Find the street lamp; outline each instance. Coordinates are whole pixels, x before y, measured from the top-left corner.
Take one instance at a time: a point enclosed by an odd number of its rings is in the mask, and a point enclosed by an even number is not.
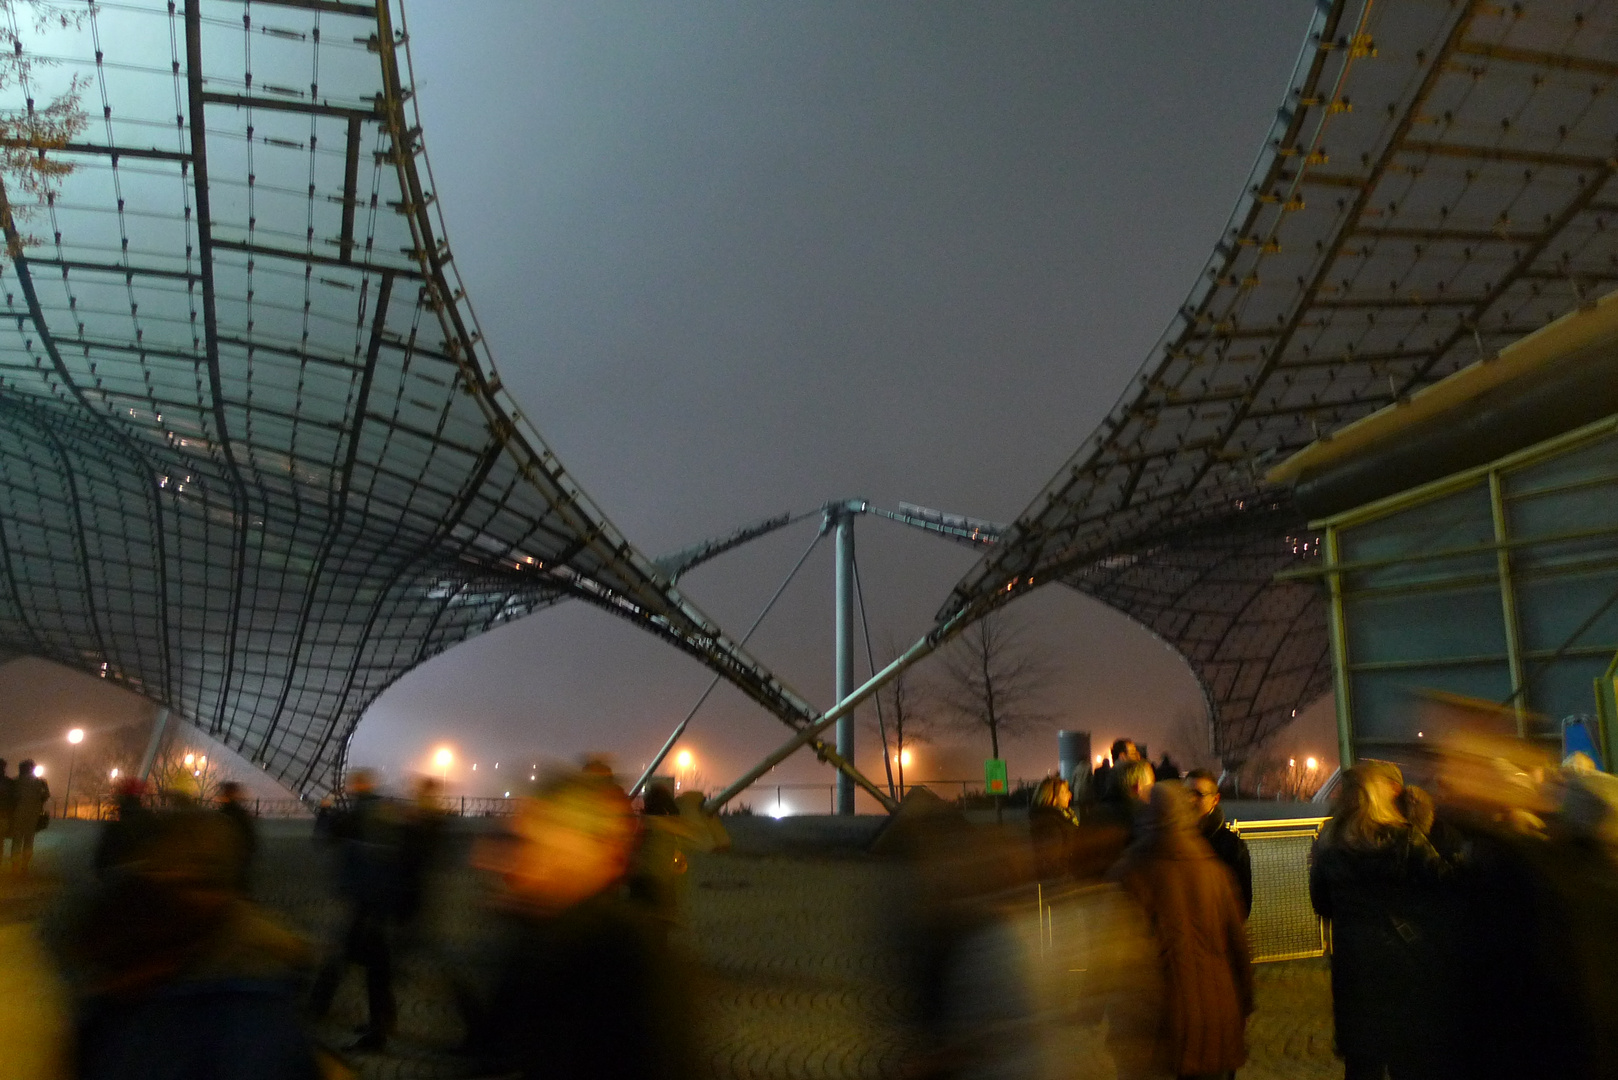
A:
[[[440,747],[434,757],[434,762],[441,771],[441,781],[447,785],[447,776],[448,770],[453,760],[453,754],[448,747]]]
[[[694,759],[692,753],[687,749],[681,749],[676,756],[677,775],[676,784],[677,789],[684,786],[678,777],[678,774],[685,774],[685,783],[689,783],[690,772],[692,768]]]
[[[76,757],[77,746],[84,740],[85,734],[82,728],[74,728],[69,731],[66,737],[70,745],[70,768],[64,787],[63,804],[65,817],[71,813],[71,785]]]
[[[1306,767],[1311,771],[1318,769],[1318,762],[1316,758],[1311,756],[1306,759]]]

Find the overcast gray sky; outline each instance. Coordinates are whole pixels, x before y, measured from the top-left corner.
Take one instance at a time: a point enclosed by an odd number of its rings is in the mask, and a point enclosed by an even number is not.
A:
[[[1284,89],[1310,14],[1306,3],[957,3],[627,4],[592,2],[415,4],[408,24],[427,147],[453,250],[505,379],[564,462],[629,537],[653,555],[774,513],[844,496],[918,503],[1002,521],[1015,517],[1114,401],[1188,290],[1239,192]],[[701,691],[708,677],[691,661],[584,605],[566,605],[457,648],[406,678],[373,708],[356,736],[355,758],[407,765],[444,737],[478,760],[610,749],[627,769],[640,764]],[[1164,739],[1171,723],[1202,706],[1185,666],[1146,633],[1083,598],[1055,587],[1018,606],[1062,668],[1049,705],[1064,725]],[[922,632],[974,553],[868,518],[857,536],[874,635],[912,639]],[[812,701],[831,704],[831,554],[823,545],[755,640],[758,654]],[[685,581],[695,601],[740,634],[814,535],[808,523],[711,564]],[[699,713],[689,740],[713,780],[724,779],[781,739],[784,728],[730,692]],[[1012,772],[1038,776],[1054,761],[1049,732],[1013,749]],[[933,754],[921,772],[978,770],[970,756]],[[807,760],[778,770],[785,779],[820,779],[827,770]]]
[[[654,556],[771,514],[856,495],[890,507],[904,500],[989,519],[1012,520],[1111,406],[1190,287],[1234,203],[1286,86],[1309,16],[1308,0],[1167,3],[925,2],[672,3],[419,1],[409,6],[410,44],[428,154],[452,249],[506,383],[575,477],[633,541]],[[708,673],[682,655],[584,604],[565,604],[456,648],[404,678],[371,709],[354,740],[354,761],[417,768],[439,741],[482,763],[478,788],[496,791],[491,763],[609,750],[628,771],[640,766],[706,685]],[[1014,606],[1060,667],[1047,704],[1062,726],[1090,728],[1099,741],[1133,731],[1159,745],[1202,701],[1186,666],[1142,629],[1056,585]],[[975,557],[972,551],[868,517],[857,526],[861,568],[874,636],[914,640]],[[812,702],[831,705],[831,554],[824,544],[754,641],[756,653]],[[807,522],[713,563],[684,581],[691,597],[740,635],[814,535]],[[724,781],[778,743],[786,729],[727,688],[700,713],[688,739],[709,781]],[[923,750],[915,773],[979,776],[987,747]],[[1038,776],[1054,765],[1053,731],[1010,748],[1012,775]],[[828,780],[829,769],[795,759],[775,780]],[[873,736],[859,760],[880,774]]]

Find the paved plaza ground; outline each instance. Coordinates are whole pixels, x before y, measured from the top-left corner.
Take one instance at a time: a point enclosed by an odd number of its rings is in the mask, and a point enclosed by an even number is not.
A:
[[[913,1044],[902,1021],[905,1008],[894,938],[904,932],[889,915],[895,868],[859,850],[860,831],[817,836],[802,822],[795,832],[762,821],[739,825],[736,851],[694,858],[686,898],[688,927],[677,936],[692,962],[693,992],[703,1005],[704,1058],[711,1076],[725,1080],[827,1080],[900,1077]],[[479,949],[477,883],[469,872],[444,874],[436,907],[436,956],[418,955],[400,966],[400,1034],[386,1055],[355,1055],[351,1061],[365,1078],[474,1076],[447,1051],[462,1035],[445,974],[474,961]],[[1258,965],[1256,972],[1258,1008],[1249,1028],[1251,1062],[1238,1074],[1245,1080],[1341,1078],[1343,1069],[1331,1054],[1330,995],[1325,962],[1317,959]],[[255,887],[260,899],[319,940],[331,940],[342,914],[329,889],[329,854],[312,845],[306,823],[267,822]],[[1039,1039],[1047,1077],[1110,1080],[1115,1074],[1098,1023],[1061,1017],[1060,972],[1041,975],[1041,1022],[1016,1040]],[[45,859],[70,879],[83,875],[91,829],[76,822],[53,828]],[[347,981],[322,1036],[336,1045],[350,1041],[363,1016],[362,975],[356,968]],[[1035,968],[1039,967],[1040,920],[1033,905],[1009,904],[1012,928]],[[1050,932],[1060,945],[1061,921]]]

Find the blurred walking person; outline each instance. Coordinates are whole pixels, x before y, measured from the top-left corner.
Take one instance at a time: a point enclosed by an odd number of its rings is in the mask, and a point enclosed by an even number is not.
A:
[[[12,809],[10,817],[11,867],[15,873],[27,873],[31,862],[35,836],[41,827],[50,793],[44,778],[35,774],[36,763],[29,758],[19,762],[19,775],[12,783]]]
[[[318,1080],[321,1075],[313,1045],[298,1019],[296,985],[310,957],[305,942],[241,896],[237,884],[241,853],[228,824],[216,814],[189,810],[159,816],[122,865],[114,866],[102,882],[72,938],[76,983],[83,991],[77,1035],[77,1076],[82,1080]]]
[[[0,877],[0,1080],[68,1080],[72,1075],[73,1010],[70,994],[44,938],[44,918],[54,896],[46,880]]]
[[[397,920],[408,937],[415,938],[426,906],[429,878],[437,860],[442,844],[446,815],[441,804],[442,785],[436,778],[421,775],[415,782],[414,797],[405,812],[399,835]]]
[[[349,906],[347,924],[340,943],[323,965],[310,992],[310,1011],[316,1020],[325,1018],[348,967],[357,964],[364,969],[367,987],[367,1021],[362,1036],[348,1049],[364,1051],[381,1051],[396,1025],[397,1009],[393,986],[393,924],[398,902],[399,829],[384,798],[376,791],[373,777],[367,770],[357,770],[348,778],[348,803],[329,816],[329,838],[339,846],[338,891]]]
[[[1099,881],[1112,867],[1137,837],[1140,820],[1146,812],[1156,778],[1152,763],[1140,758],[1133,742],[1121,739],[1113,751],[1119,753],[1121,744],[1128,744],[1123,753],[1134,753],[1135,757],[1126,757],[1112,770],[1109,794],[1080,814],[1081,830],[1073,839],[1070,857],[1075,876],[1082,881]]]
[[[1253,898],[1251,859],[1247,844],[1225,820],[1217,779],[1207,769],[1195,769],[1187,774],[1185,782],[1198,816],[1199,832],[1222,862],[1231,870],[1238,886],[1244,918],[1250,916]]]
[[[683,1080],[694,1075],[690,997],[680,984],[662,935],[643,909],[620,896],[635,850],[637,824],[626,796],[610,779],[570,771],[544,781],[536,796],[522,800],[509,836],[480,847],[477,864],[498,874],[502,886],[497,905],[505,933],[502,965],[491,1000],[490,1031],[494,1066],[526,1080],[571,1080],[580,1076],[610,1080]]]
[[[227,781],[220,785],[217,811],[230,825],[242,852],[240,888],[245,895],[249,890],[252,869],[258,845],[257,826],[251,811],[246,807],[241,784],[235,781]]]
[[[717,817],[702,811],[703,795],[692,790],[676,797],[667,784],[655,781],[646,788],[641,819],[640,840],[627,882],[630,898],[642,904],[666,934],[679,926],[689,868],[689,854],[728,849],[731,840]]]
[[[145,785],[136,777],[121,778],[114,790],[114,817],[103,824],[94,857],[94,867],[99,877],[131,860],[155,825],[156,815],[143,804]]]
[[[1336,810],[1316,842],[1310,873],[1310,893],[1315,912],[1332,923],[1331,975],[1337,1052],[1345,1060],[1345,1080],[1399,1080],[1446,1075],[1445,1021],[1434,1012],[1444,1006],[1447,996],[1443,976],[1446,951],[1438,936],[1439,885],[1448,869],[1425,835],[1400,813],[1397,803],[1404,783],[1396,766],[1372,760],[1343,771]]]
[[[1512,1080],[1529,1075],[1571,1080],[1618,1080],[1618,1027],[1612,1020],[1618,997],[1618,777],[1559,770],[1541,747],[1519,740],[1473,733],[1449,737],[1440,747],[1435,778],[1439,800],[1438,827],[1447,847],[1457,852],[1440,925],[1447,933],[1451,970],[1448,998],[1452,1000],[1454,1076],[1472,1080]]]
[[[1223,1080],[1246,1062],[1245,1029],[1254,1004],[1251,961],[1235,878],[1199,833],[1193,802],[1179,782],[1167,781],[1151,788],[1149,811],[1142,818],[1138,837],[1111,873],[1144,911],[1156,948],[1158,994],[1143,997],[1136,1015],[1114,1015],[1108,1037],[1121,1080],[1159,1075],[1162,1069],[1183,1080]]]
[[[4,868],[8,860],[8,848],[11,830],[11,821],[15,804],[15,781],[7,775],[7,762],[0,758],[0,868]]]

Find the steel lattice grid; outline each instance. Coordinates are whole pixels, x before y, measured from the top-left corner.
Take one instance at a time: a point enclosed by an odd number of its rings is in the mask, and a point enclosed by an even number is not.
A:
[[[443,238],[409,82],[402,8],[338,3],[194,1],[87,5],[69,27],[12,26],[34,63],[6,107],[54,99],[80,80],[88,129],[44,153],[75,166],[45,205],[9,198],[8,240],[16,253],[3,270],[8,328],[0,337],[0,499],[4,499],[0,637],[6,647],[102,674],[168,705],[293,788],[318,793],[334,785],[348,737],[367,703],[409,668],[457,641],[565,595],[579,596],[634,621],[708,663],[793,726],[817,713],[710,625],[574,486],[500,384]]]
[[[1022,515],[1004,542],[960,582],[940,616],[989,607],[1055,578],[1092,592],[1153,627],[1163,620],[1161,595],[1174,595],[1172,556],[1163,586],[1152,585],[1152,553],[1181,547],[1176,537],[1229,529],[1238,547],[1258,523],[1278,542],[1305,533],[1305,522],[1261,482],[1267,467],[1318,438],[1478,359],[1575,308],[1618,280],[1618,187],[1612,179],[1618,152],[1618,96],[1610,91],[1618,69],[1618,18],[1611,3],[1515,5],[1339,2],[1318,10],[1273,128],[1223,237],[1190,295],[1119,404]],[[1295,655],[1292,639],[1259,630],[1296,606],[1296,585],[1273,583],[1273,572],[1313,556],[1301,545],[1278,563],[1250,559],[1245,586],[1227,588],[1187,652],[1210,697],[1223,751],[1236,759],[1273,724],[1252,719],[1253,696],[1291,698],[1259,711],[1286,718],[1325,688],[1324,630],[1308,633],[1316,661]],[[1210,676],[1199,654],[1228,649],[1263,668],[1265,647],[1278,650],[1258,692],[1245,676]],[[1142,559],[1133,587],[1106,596],[1089,583],[1107,578],[1106,559]],[[1200,640],[1222,621],[1219,643]]]

